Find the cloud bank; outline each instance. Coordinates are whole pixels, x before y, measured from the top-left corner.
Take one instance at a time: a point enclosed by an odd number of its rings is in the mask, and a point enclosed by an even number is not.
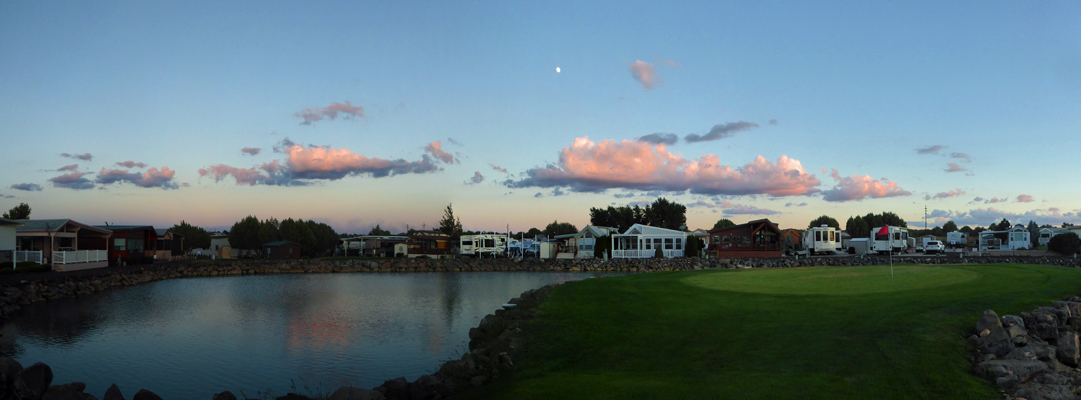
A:
[[[644,142],[625,140],[619,142],[606,140],[596,143],[585,137],[575,139],[571,146],[561,150],[558,164],[526,170],[527,177],[518,181],[508,180],[503,183],[510,188],[541,187],[566,187],[577,192],[600,192],[611,189],[659,190],[669,192],[690,190],[694,194],[727,195],[763,194],[775,196],[801,195],[815,193],[820,182],[813,174],[808,174],[798,160],[782,156],[774,163],[760,156],[748,164],[735,168],[721,164],[718,155],[705,155],[695,161],[667,151],[666,145],[653,145]]]
[[[863,176],[855,175],[848,177],[841,177],[836,169],[832,169],[830,176],[838,183],[834,188],[823,192],[824,201],[841,202],[853,200],[862,200],[866,198],[883,198],[901,196],[907,196],[911,194],[910,192],[898,187],[896,183],[883,178],[879,180],[875,180],[868,175]]]

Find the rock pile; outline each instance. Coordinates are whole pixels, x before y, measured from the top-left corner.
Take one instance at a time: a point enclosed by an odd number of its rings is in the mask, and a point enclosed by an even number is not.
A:
[[[993,381],[1012,398],[1032,400],[1049,399],[1077,399],[1081,391],[1081,349],[1078,332],[1081,332],[1081,297],[1072,297],[1064,301],[1055,301],[1051,307],[1041,307],[1030,312],[1000,317],[992,310],[986,310],[975,326],[977,333],[967,339],[978,350],[972,357],[975,373]]]
[[[446,398],[470,388],[484,385],[503,376],[515,368],[514,359],[521,347],[521,335],[526,322],[535,317],[537,308],[543,299],[555,287],[550,285],[537,289],[528,291],[510,301],[511,306],[484,317],[477,328],[470,328],[469,335],[470,341],[468,347],[470,351],[462,356],[460,360],[449,361],[442,365],[436,373],[423,376],[412,382],[408,382],[404,377],[389,380],[374,390],[393,400],[436,400]]]

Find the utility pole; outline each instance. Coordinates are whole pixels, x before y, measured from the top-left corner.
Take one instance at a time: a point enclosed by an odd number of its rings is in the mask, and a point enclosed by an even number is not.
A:
[[[925,231],[927,228],[927,208],[925,204],[924,215],[924,219]]]

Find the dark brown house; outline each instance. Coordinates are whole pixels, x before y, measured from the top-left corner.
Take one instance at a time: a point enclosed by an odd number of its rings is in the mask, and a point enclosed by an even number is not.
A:
[[[756,257],[781,257],[783,246],[781,239],[781,232],[777,225],[766,219],[761,219],[742,224],[709,231],[710,246],[709,253],[712,257],[723,258]]]
[[[268,258],[273,259],[296,259],[300,258],[301,252],[301,246],[296,243],[288,241],[277,241],[264,244],[263,247]]]

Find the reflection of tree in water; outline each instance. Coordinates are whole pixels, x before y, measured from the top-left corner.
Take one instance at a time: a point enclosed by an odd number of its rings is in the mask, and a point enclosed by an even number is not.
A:
[[[12,318],[4,322],[4,326],[0,331],[3,335],[0,339],[0,355],[15,357],[22,353],[22,341],[34,341],[48,346],[69,347],[91,334],[108,321],[108,315],[101,313],[102,301],[101,296],[84,296],[80,298],[67,298],[27,305]]]
[[[461,284],[458,273],[444,273],[439,275],[443,296],[442,302],[444,314],[442,317],[445,322],[447,330],[452,330],[454,317],[460,301],[461,291]]]

